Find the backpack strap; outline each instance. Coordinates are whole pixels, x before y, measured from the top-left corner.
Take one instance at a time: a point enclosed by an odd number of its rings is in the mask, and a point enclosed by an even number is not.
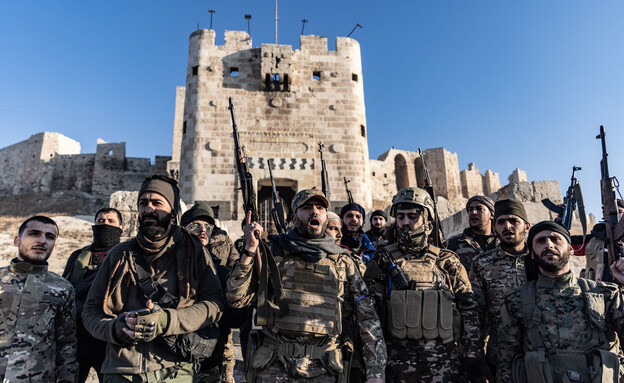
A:
[[[544,349],[545,346],[539,332],[538,324],[541,324],[541,314],[540,310],[536,310],[536,280],[532,280],[523,285],[521,289],[521,296],[524,324],[531,344],[537,349]]]

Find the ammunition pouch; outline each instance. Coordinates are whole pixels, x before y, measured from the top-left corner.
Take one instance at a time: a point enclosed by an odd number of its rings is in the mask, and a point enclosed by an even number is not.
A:
[[[174,355],[186,361],[194,363],[194,362],[205,359],[211,356],[216,346],[219,336],[219,328],[216,323],[194,332],[178,335],[174,335],[162,337],[162,341]]]
[[[598,349],[592,350],[585,354],[574,352],[559,351],[555,353],[548,354],[542,349],[535,351],[529,351],[523,356],[515,357],[512,368],[514,383],[524,383],[528,382],[535,383],[573,383],[577,382],[590,383],[618,383],[620,375],[620,365],[618,355],[605,350]]]
[[[389,331],[394,339],[429,340],[441,339],[444,344],[453,341],[455,328],[456,316],[451,296],[449,292],[441,290],[392,290],[387,306],[387,310],[391,314],[388,321]]]

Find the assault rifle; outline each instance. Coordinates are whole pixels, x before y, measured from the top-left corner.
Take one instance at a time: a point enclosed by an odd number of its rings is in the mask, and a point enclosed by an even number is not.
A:
[[[348,199],[348,203],[350,204],[354,203],[353,197],[351,192],[349,189],[348,184],[350,181],[350,180],[348,181],[343,175],[344,184]]]
[[[331,195],[329,182],[328,178],[328,174],[325,161],[323,157],[323,149],[325,145],[321,142],[318,142],[320,156],[321,166],[321,181],[322,191],[328,201],[331,201],[330,196]]]
[[[606,227],[606,237],[607,239],[606,248],[608,252],[607,257],[608,263],[606,268],[623,256],[624,252],[621,241],[624,236],[624,220],[619,220],[616,193],[616,188],[619,195],[619,183],[616,178],[610,176],[608,166],[608,154],[606,148],[606,138],[604,126],[600,126],[600,133],[595,137],[601,140],[602,147],[601,172],[601,197],[603,209],[603,217]],[[610,273],[605,272],[603,276],[603,280],[607,277],[614,280]]]
[[[561,217],[561,223],[566,229],[570,230],[572,223],[573,213],[577,204],[579,209],[579,219],[580,219],[583,231],[583,239],[581,243],[584,243],[587,230],[587,225],[583,199],[580,185],[575,176],[575,172],[583,169],[581,167],[573,166],[571,179],[571,183],[567,190],[564,200],[564,208],[555,204],[548,198],[542,200],[543,205],[553,212],[557,214]]]
[[[434,217],[433,228],[433,244],[437,247],[444,247],[443,243],[444,241],[444,236],[441,228],[441,224],[438,212],[436,200],[432,182],[427,168],[426,166],[424,154],[419,147],[418,152],[419,156],[421,159],[422,168],[424,176],[425,185],[424,190],[428,192],[433,202]]]
[[[269,318],[269,311],[276,311],[276,315],[283,316],[288,313],[288,306],[283,296],[283,290],[276,262],[269,247],[256,233],[256,237],[259,241],[259,245],[254,256],[259,280],[259,286],[257,296],[257,315],[256,322],[258,326],[267,325]],[[234,107],[230,96],[228,109],[230,110],[233,129],[233,134],[235,153],[235,159],[239,178],[240,188],[243,198],[243,207],[245,212],[244,223],[247,224],[258,221],[258,213],[256,203],[256,197],[253,185],[253,178],[248,168],[246,153],[239,143],[239,136],[234,116]],[[277,306],[272,302],[268,300],[270,287],[272,288]],[[271,283],[269,286],[269,279]]]
[[[375,257],[368,263],[366,271],[363,277],[367,285],[370,286],[380,281],[384,280],[386,273],[390,274],[391,281],[394,282],[394,286],[399,290],[405,290],[409,288],[409,282],[400,266],[396,264],[395,260],[389,252],[385,250],[381,250],[377,252]]]
[[[284,210],[283,201],[279,195],[279,192],[277,191],[272,173],[273,160],[267,161],[268,165],[270,178],[272,189],[272,198],[273,206],[271,210],[271,215],[274,223],[276,227],[277,232],[281,234],[286,232],[286,227]]]

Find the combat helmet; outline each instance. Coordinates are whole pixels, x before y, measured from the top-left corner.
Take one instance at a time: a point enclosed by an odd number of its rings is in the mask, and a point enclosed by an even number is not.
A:
[[[408,187],[400,190],[393,198],[390,213],[391,217],[396,217],[396,212],[399,205],[404,204],[411,204],[421,206],[427,209],[429,219],[433,219],[434,215],[433,202],[429,194],[425,190],[415,187]]]

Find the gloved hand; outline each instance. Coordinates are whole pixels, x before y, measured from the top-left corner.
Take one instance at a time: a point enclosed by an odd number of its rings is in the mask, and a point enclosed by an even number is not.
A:
[[[119,344],[123,346],[133,344],[134,340],[130,336],[126,334],[123,330],[126,326],[125,313],[122,313],[115,319],[114,324],[114,336]]]
[[[135,340],[139,341],[148,342],[153,340],[162,333],[164,333],[169,323],[169,318],[167,313],[157,305],[153,305],[151,309],[151,313],[146,315],[137,316],[137,323],[134,328],[135,336]]]
[[[485,382],[483,374],[479,365],[479,359],[476,357],[465,357],[461,359],[462,369],[467,381],[477,383]]]

